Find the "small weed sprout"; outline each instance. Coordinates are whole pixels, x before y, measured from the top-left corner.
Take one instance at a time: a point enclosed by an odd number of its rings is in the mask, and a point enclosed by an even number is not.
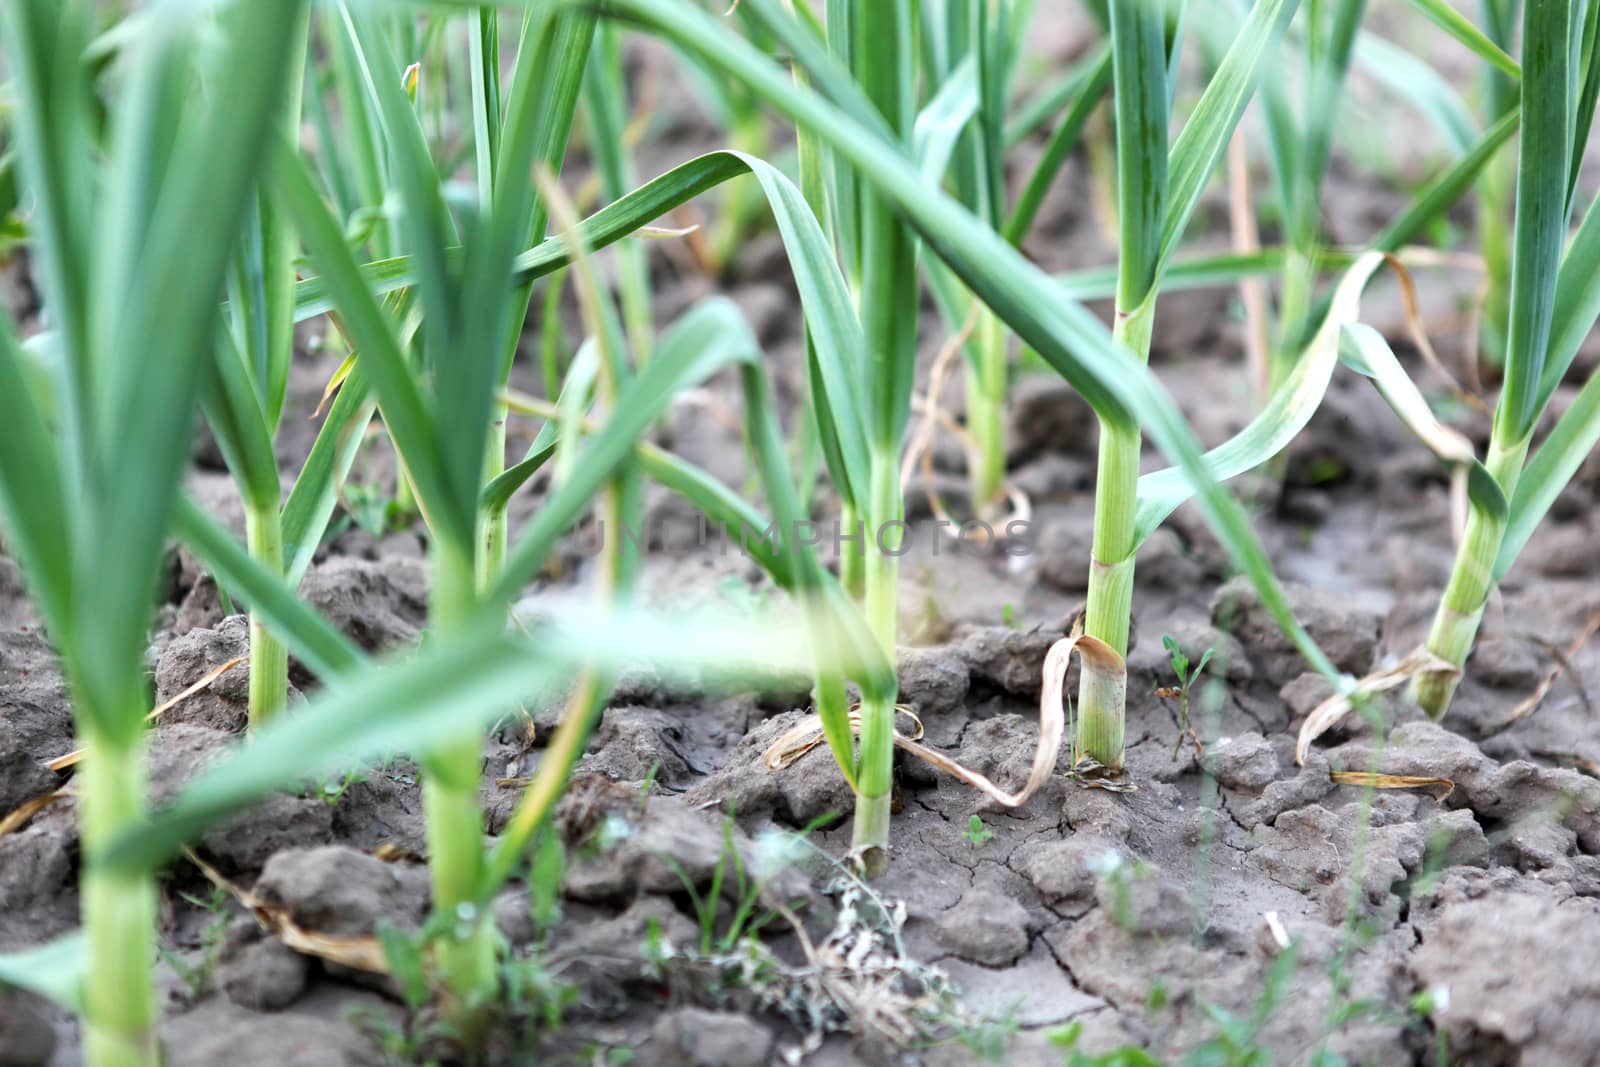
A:
[[[753,873],[749,870],[734,840],[734,822],[731,814],[724,817],[723,843],[708,886],[703,894],[678,860],[665,856],[660,857],[677,875],[693,905],[701,935],[699,950],[702,956],[709,958],[731,954],[743,942],[754,939],[761,929],[778,916],[772,911],[757,911],[768,882],[788,866],[784,859],[773,859],[770,849],[760,865],[762,869]],[[726,888],[734,908],[725,928],[719,935],[717,928],[721,902]],[[785,846],[781,854],[787,856],[791,850]]]
[[[168,964],[184,983],[191,1001],[195,1001],[204,996],[217,967],[226,930],[232,919],[227,907],[228,895],[221,887],[213,887],[210,899],[203,899],[187,892],[178,893],[181,899],[211,915],[200,933],[200,961],[194,965],[188,964],[175,952],[163,947],[159,949],[160,958]]]
[[[1163,635],[1162,643],[1168,654],[1171,667],[1178,683],[1176,687],[1161,687],[1156,690],[1156,695],[1165,700],[1177,699],[1180,703],[1179,735],[1175,743],[1172,757],[1175,761],[1185,738],[1191,739],[1198,757],[1203,763],[1205,756],[1204,748],[1190,723],[1190,697],[1192,689],[1214,656],[1215,648],[1207,648],[1191,671],[1191,662],[1172,635]]]
[[[351,787],[368,780],[364,772],[356,767],[346,771],[336,779],[330,777],[322,782],[316,793],[319,799],[329,806],[336,806]]]
[[[557,921],[560,913],[559,898],[560,885],[565,868],[565,851],[559,836],[547,831],[540,838],[527,874],[529,910],[537,938],[542,942]]]
[[[994,832],[985,826],[980,816],[973,813],[969,818],[968,827],[961,835],[975,848],[980,847],[994,836]]]
[[[959,1023],[953,1040],[985,1062],[1003,1064],[1007,1062],[1008,1043],[1011,1038],[1021,1031],[1018,1006],[1013,1006],[997,1017]]]
[[[425,936],[411,934],[386,921],[379,921],[376,933],[387,967],[405,1009],[402,1019],[397,1024],[387,1013],[371,1008],[355,1008],[346,1013],[349,1022],[376,1042],[388,1060],[399,1063],[412,1063],[420,1061],[426,1047],[438,1036],[436,1023],[424,1022],[422,1016],[432,994],[425,958]]]
[[[1129,1046],[1094,1055],[1086,1054],[1077,1050],[1076,1046],[1082,1036],[1083,1026],[1081,1022],[1073,1022],[1047,1032],[1050,1045],[1067,1053],[1066,1067],[1165,1067],[1160,1061],[1141,1049]]]
[[[1113,849],[1109,849],[1099,855],[1089,859],[1088,864],[1090,872],[1111,888],[1111,912],[1114,922],[1125,931],[1131,932],[1135,927],[1135,917],[1133,913],[1132,885],[1149,874],[1148,866],[1138,859],[1128,862],[1121,853]]]

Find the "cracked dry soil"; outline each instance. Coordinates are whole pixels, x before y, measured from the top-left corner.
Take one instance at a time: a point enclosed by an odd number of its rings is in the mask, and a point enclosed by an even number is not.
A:
[[[939,969],[969,1038],[896,1045],[876,1026],[827,1035],[804,1062],[936,1065],[976,1062],[980,1043],[1005,1064],[1062,1064],[1050,1033],[1075,1022],[1085,1053],[1134,1044],[1173,1061],[1223,1033],[1221,1011],[1249,1020],[1270,1000],[1255,1040],[1275,1064],[1305,1064],[1324,1049],[1355,1065],[1453,1064],[1577,1067],[1600,1062],[1600,733],[1586,695],[1600,687],[1600,650],[1582,649],[1534,713],[1506,724],[1600,602],[1594,540],[1600,519],[1600,462],[1590,459],[1493,602],[1458,699],[1442,725],[1391,701],[1387,737],[1353,715],[1295,767],[1293,732],[1324,691],[1237,578],[1196,512],[1182,508],[1140,553],[1129,674],[1128,765],[1138,791],[1114,795],[1057,777],[1020,810],[1004,811],[922,764],[901,761],[891,867],[871,888],[904,906],[903,958]],[[726,848],[759,866],[769,828],[807,828],[823,855],[846,851],[851,797],[823,748],[774,775],[760,755],[806,708],[803,680],[760,694],[667,693],[643,670],[622,679],[557,821],[571,855],[553,928],[538,930],[522,887],[496,901],[494,921],[520,951],[540,940],[546,966],[573,991],[554,1034],[513,1015],[490,1042],[500,1062],[596,1062],[596,1050],[633,1049],[635,1063],[740,1066],[786,1061],[805,1039],[795,1002],[775,1003],[691,957],[701,937],[689,884],[705,895]],[[1011,472],[1036,506],[1030,554],[961,553],[924,523],[903,566],[902,695],[925,724],[928,742],[1005,785],[1023,779],[1034,747],[1040,662],[1081,601],[1090,530],[1096,425],[1084,403],[1053,379],[1022,375],[1011,397]],[[1450,563],[1446,478],[1364,383],[1340,374],[1325,408],[1290,453],[1283,490],[1244,480],[1259,529],[1301,619],[1340,668],[1360,675],[1419,644]],[[163,876],[163,1037],[173,1066],[394,1063],[376,1034],[408,1025],[390,981],[292,952],[235,907],[208,908],[211,885],[185,862]],[[202,859],[314,931],[369,936],[380,919],[415,928],[429,908],[417,768],[400,756],[348,779],[274,797],[195,843]],[[66,693],[14,565],[0,555],[0,814],[65,784],[45,763],[74,747]],[[329,539],[302,593],[369,650],[406,646],[426,627],[425,543],[412,531],[374,537],[353,526]],[[1153,362],[1207,444],[1232,434],[1250,416],[1229,292],[1163,296]],[[38,944],[77,925],[75,803],[65,798],[0,840],[0,952]],[[175,551],[150,657],[153,695],[161,701],[244,650],[246,631],[187,552]],[[695,520],[678,500],[650,490],[652,545],[640,594],[653,605],[766,596],[755,568],[734,554],[684,545]],[[164,717],[152,732],[152,789],[157,802],[236,737],[243,725],[248,669],[241,665]],[[799,314],[773,237],[751,240],[726,287],[752,317],[791,409],[800,392]],[[80,1056],[75,1022],[37,997],[0,994],[0,1066],[72,1065]],[[1085,168],[1075,159],[1049,200],[1033,255],[1054,270],[1110,258],[1090,218]],[[482,798],[494,834],[516,804],[515,778],[536,767],[558,707],[505,723],[486,743]],[[743,485],[740,443],[701,400],[675,407],[663,439],[731,484]],[[767,886],[820,944],[847,908],[824,889],[836,873],[813,854]],[[1162,634],[1191,655],[1217,650],[1190,709],[1212,776],[1180,730]],[[1328,218],[1359,230],[1401,201],[1335,167]],[[711,287],[669,249],[651,249],[663,322]],[[240,529],[239,505],[214,449],[200,444],[190,489]],[[589,567],[580,530],[527,600],[584,587]],[[1365,791],[1329,779],[1339,768],[1448,779],[1452,789]],[[310,413],[330,367],[297,361],[289,410]],[[762,930],[774,960],[797,970],[805,957],[794,928],[778,920]],[[692,115],[675,127],[662,166],[717,135]],[[933,481],[960,508],[961,457],[941,445]],[[311,442],[303,420],[288,418],[280,459],[293,473]],[[392,479],[390,460],[374,445],[355,477]],[[1394,295],[1378,293],[1368,320],[1393,326]],[[920,477],[907,495],[911,517],[927,521]],[[945,336],[930,308],[923,308],[925,348]],[[738,405],[726,381],[712,390],[712,404]],[[1467,413],[1461,427],[1482,442],[1488,426]],[[514,520],[537,506],[537,491],[513,505]]]
[[[905,905],[904,953],[948,976],[955,1008],[1007,1063],[1062,1063],[1049,1033],[1077,1022],[1084,1052],[1135,1044],[1172,1059],[1219,1035],[1216,1008],[1249,1018],[1272,989],[1277,1000],[1255,1040],[1278,1063],[1301,1063],[1323,1046],[1355,1064],[1434,1064],[1442,1040],[1452,1063],[1548,1065],[1600,1063],[1600,782],[1592,776],[1600,741],[1582,692],[1600,677],[1598,657],[1585,649],[1532,715],[1501,725],[1600,601],[1591,558],[1573,548],[1590,528],[1600,471],[1585,471],[1503,591],[1448,720],[1436,725],[1394,701],[1386,740],[1353,715],[1295,767],[1293,730],[1322,693],[1194,517],[1182,511],[1140,559],[1129,691],[1128,764],[1138,791],[1117,795],[1057,777],[1021,809],[1006,812],[920,763],[901,763],[891,868],[872,888]],[[696,911],[677,869],[703,893],[724,848],[723,811],[734,811],[733,847],[756,867],[764,829],[822,824],[810,840],[836,857],[848,844],[851,797],[822,747],[775,775],[760,755],[805,709],[803,680],[758,696],[665,691],[647,670],[623,678],[559,820],[573,858],[543,958],[574,994],[560,1029],[534,1042],[554,1062],[583,1062],[594,1048],[634,1048],[641,1063],[774,1063],[804,1040],[792,1016],[713,974],[656,965],[650,944],[699,945]],[[930,743],[1002,783],[1024,778],[1035,741],[1039,662],[1072,618],[1082,590],[1069,559],[1091,503],[1083,480],[1092,462],[1092,423],[1061,386],[1025,378],[1016,406],[1017,481],[1035,483],[1037,552],[1023,557],[958,552],[923,527],[905,567],[903,699],[917,709]],[[187,970],[214,963],[198,990],[163,962],[167,1044],[173,1064],[390,1063],[356,1010],[400,1028],[405,1014],[388,981],[296,954],[236,910],[206,911],[210,886],[185,862],[165,876],[162,944]],[[1433,534],[1448,507],[1442,475],[1394,459],[1356,462],[1340,484],[1289,487],[1257,520],[1304,623],[1341,668],[1360,674],[1417,643],[1450,552]],[[271,799],[196,843],[204,860],[319,933],[371,935],[379,918],[415,927],[428,910],[427,877],[406,855],[424,850],[416,767],[402,759],[366,768],[333,799],[319,783]],[[0,808],[8,810],[63,783],[44,763],[73,747],[65,691],[9,561],[0,563]],[[426,574],[414,534],[336,537],[307,580],[306,596],[371,649],[406,645],[425,623]],[[78,847],[70,798],[0,840],[0,950],[36,944],[75,926]],[[150,662],[160,700],[244,650],[243,620],[221,617],[214,590],[179,552]],[[152,789],[158,802],[241,730],[248,668],[240,666],[163,718],[152,734]],[[763,595],[753,568],[735,555],[662,546],[649,557],[642,594],[656,604]],[[75,1025],[45,1003],[13,993],[0,1001],[0,1064],[73,1063]],[[494,833],[517,800],[509,779],[535,768],[556,708],[534,708],[531,746],[524,722],[507,722],[487,745],[482,798]],[[966,1063],[978,1054],[962,1041],[902,1047],[874,1033],[828,1035],[807,1063]],[[1161,634],[1172,634],[1192,657],[1218,650],[1191,708],[1214,779],[1180,730]],[[838,902],[820,891],[830,873],[813,862],[788,870],[766,894],[800,908],[813,939],[826,936]],[[1335,768],[1449,779],[1453,789],[1365,791],[1330,781]],[[528,947],[537,935],[523,889],[498,901],[495,918],[511,944]],[[1321,416],[1295,456],[1348,446],[1350,423],[1337,412]],[[1365,410],[1382,402],[1352,390],[1346,404],[1379,430],[1367,457],[1405,455],[1408,445]],[[586,563],[577,533],[561,573],[529,590],[529,601],[585,583]],[[709,463],[733,450],[691,412],[679,411]],[[801,961],[795,934],[780,922],[764,931],[777,959]],[[201,470],[193,484],[228,515],[226,476]],[[1048,446],[1029,442],[1043,417],[1083,420]],[[1170,380],[1224,373],[1204,358],[1164,368]],[[598,852],[591,844],[603,825],[621,840]],[[1431,990],[1432,1014],[1409,1008]],[[1280,934],[1296,946],[1286,971]]]

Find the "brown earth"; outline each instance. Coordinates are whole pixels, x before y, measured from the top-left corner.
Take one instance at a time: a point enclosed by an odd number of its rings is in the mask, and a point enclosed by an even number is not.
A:
[[[1283,1063],[1436,1064],[1580,1065],[1600,1060],[1600,735],[1585,694],[1600,684],[1600,652],[1582,649],[1533,714],[1503,725],[1600,605],[1595,552],[1600,466],[1590,461],[1496,597],[1452,712],[1441,726],[1392,701],[1386,738],[1353,715],[1296,768],[1293,733],[1324,691],[1230,569],[1198,514],[1182,508],[1140,553],[1129,669],[1128,764],[1137,792],[1090,790],[1060,775],[1020,810],[1005,811],[916,762],[901,763],[891,868],[866,891],[831,862],[848,848],[850,794],[822,748],[775,775],[760,754],[805,708],[804,686],[757,694],[665,693],[646,671],[628,676],[613,698],[558,820],[570,856],[556,923],[541,930],[523,888],[498,900],[494,918],[510,944],[572,990],[554,1034],[525,1009],[497,1027],[491,1046],[501,1062],[600,1062],[620,1048],[647,1064],[814,1063],[1064,1063],[1049,1035],[1075,1022],[1083,1052],[1136,1044],[1170,1060],[1232,1033]],[[1011,396],[1012,477],[1035,505],[1031,552],[963,554],[923,521],[904,564],[902,688],[935,747],[1005,783],[1021,781],[1033,752],[1040,660],[1081,604],[1091,518],[1095,424],[1086,406],[1051,376],[1023,375]],[[1324,409],[1292,450],[1283,487],[1246,478],[1258,528],[1302,620],[1342,669],[1361,675],[1419,644],[1451,561],[1446,478],[1365,382],[1341,371]],[[161,982],[169,1062],[180,1065],[395,1063],[378,1035],[428,1031],[386,981],[294,953],[229,904],[210,910],[211,886],[186,862],[164,875]],[[375,859],[378,846],[424,851],[417,767],[401,758],[272,799],[197,842],[205,861],[322,934],[370,935],[380,918],[415,928],[428,911],[427,876],[411,859]],[[66,693],[12,564],[0,557],[0,814],[65,783],[43,764],[74,747]],[[425,544],[415,531],[374,537],[346,523],[307,576],[304,596],[369,650],[405,646],[426,626]],[[1154,362],[1208,444],[1232,434],[1251,414],[1233,292],[1175,293],[1160,304]],[[38,944],[76,925],[79,850],[70,798],[0,840],[0,952]],[[705,279],[675,247],[651,247],[661,321],[719,287],[747,310],[791,409],[801,368],[798,310],[775,236],[750,239],[725,283]],[[149,662],[157,701],[245,650],[246,632],[187,553],[176,552]],[[794,861],[766,884],[761,903],[788,903],[822,959],[862,952],[822,984],[794,927],[780,917],[762,930],[770,955],[754,962],[703,948],[697,904],[728,854],[761,871],[784,849]],[[241,666],[166,716],[152,734],[152,785],[159,801],[241,731],[247,678]],[[767,592],[752,563],[665,536],[649,555],[640,590],[648,603],[722,599],[735,607]],[[1052,270],[1108,261],[1081,160],[1071,162],[1028,250]],[[673,408],[664,439],[733,485],[744,485],[739,439],[714,412],[739,403],[731,382]],[[41,1000],[0,996],[0,1064],[77,1063],[76,1023]],[[516,803],[514,779],[536,769],[556,708],[503,726],[487,741],[482,796],[494,833]],[[1338,238],[1356,241],[1395,210],[1401,195],[1346,164],[1330,178],[1326,215]],[[309,447],[327,362],[297,362],[280,456],[290,476]],[[1162,635],[1189,652],[1218,651],[1191,709],[1205,760],[1181,731]],[[644,154],[648,172],[716,143],[700,118],[667,119]],[[1368,792],[1331,783],[1331,768],[1448,778],[1453,789]],[[192,488],[221,516],[243,524],[215,450],[199,446]],[[587,584],[580,530],[523,604]],[[1451,278],[1429,278],[1435,341],[1449,354],[1463,342]],[[961,457],[941,446],[935,480],[960,512]],[[651,490],[655,529],[691,522],[683,504]],[[1398,339],[1398,302],[1380,292],[1368,318]],[[355,477],[383,484],[393,465],[376,443]],[[925,356],[946,332],[925,307]],[[861,979],[870,963],[898,980],[880,989]],[[806,849],[774,834],[818,825]],[[736,902],[724,884],[723,929]],[[1461,421],[1482,445],[1485,422]]]

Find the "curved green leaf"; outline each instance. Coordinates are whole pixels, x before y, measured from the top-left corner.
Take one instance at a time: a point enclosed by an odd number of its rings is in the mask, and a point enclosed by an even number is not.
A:
[[[501,576],[486,598],[509,606],[522,586],[537,573],[558,538],[579,518],[592,496],[622,462],[634,455],[639,441],[665,410],[673,396],[724,367],[759,359],[759,355],[734,305],[717,296],[692,307],[661,338],[651,360],[622,390],[607,420],[589,437],[571,469],[549,493],[508,554]],[[543,430],[534,445],[541,451],[555,445]],[[496,498],[509,494],[504,484],[495,487]]]
[[[217,335],[214,358],[207,382],[201,393],[201,406],[228,468],[246,501],[256,508],[278,507],[281,492],[276,459],[273,449],[273,433],[244,357],[229,329],[220,329]]]
[[[857,369],[866,346],[845,284],[824,234],[799,191],[780,171],[755,157],[728,150],[701,155],[671,170],[588,217],[579,228],[582,240],[594,249],[605,247],[727,180],[747,173],[755,176],[772,209],[790,261],[827,392],[829,407],[836,413],[844,470],[834,471],[837,482],[866,486],[865,389]],[[566,241],[557,236],[517,256],[512,266],[518,278],[527,282],[571,263]],[[371,294],[382,294],[416,283],[412,258],[398,257],[360,267],[359,274]],[[305,318],[332,309],[334,285],[347,286],[350,279],[343,273],[337,278],[327,275],[303,280],[298,291],[296,317]]]
[[[359,361],[340,387],[281,511],[286,580],[291,588],[297,587],[314,557],[338,501],[338,491],[354,462],[377,405]]]
[[[1206,186],[1223,155],[1236,126],[1253,93],[1260,66],[1292,16],[1299,0],[1256,0],[1171,150],[1169,196],[1156,277],[1175,251]]]
[[[1287,258],[1287,250],[1281,247],[1271,247],[1248,253],[1225,252],[1175,260],[1168,265],[1161,284],[1162,293],[1232,286],[1243,280],[1273,275],[1282,270]],[[1056,279],[1067,298],[1078,301],[1110,299],[1114,297],[1117,283],[1117,267],[1108,266],[1081,270],[1057,275]],[[1349,258],[1329,253],[1318,262],[1322,265],[1349,265]]]
[[[463,509],[450,489],[449,479],[440,459],[437,430],[427,401],[400,346],[392,319],[367,287],[342,232],[311,181],[305,163],[289,145],[281,142],[272,156],[270,176],[276,192],[310,252],[322,268],[352,347],[361,354],[359,361],[376,390],[387,430],[404,460],[419,501],[435,534],[465,545],[475,536],[475,506]]]
[[[1427,183],[1401,214],[1373,239],[1372,248],[1383,251],[1396,252],[1420,233],[1427,224],[1458,201],[1474,184],[1485,165],[1516,133],[1520,124],[1520,113],[1514,107],[1489,127],[1460,160]]]
[[[1243,431],[1205,454],[1204,461],[1209,478],[1222,482],[1255,468],[1283,450],[1300,433],[1320,405],[1338,360],[1342,327],[1357,320],[1362,291],[1384,261],[1380,253],[1366,253],[1344,276],[1334,293],[1331,308],[1309,346],[1296,361],[1288,377]],[[1144,475],[1139,480],[1134,545],[1143,543],[1172,511],[1192,497],[1195,491],[1190,473],[1178,466]]]
[[[963,60],[941,85],[934,97],[917,116],[913,132],[913,154],[925,179],[936,183],[942,180],[958,141],[978,109],[979,93],[976,60],[970,56]]]
[[[1070,154],[1090,116],[1110,88],[1112,79],[1112,60],[1110,52],[1106,50],[1095,65],[1087,71],[1071,107],[1051,135],[1039,160],[1012,209],[1003,233],[1014,244],[1020,244],[1030,229],[1047,192]]]
[[[1344,685],[1337,671],[1292,616],[1283,593],[1241,507],[1212,480],[1192,432],[1169,397],[1142,367],[1114,345],[1105,327],[1081,307],[1063,300],[1055,283],[1027,261],[1008,243],[950,198],[923,182],[914,167],[884,141],[882,133],[797,85],[763,55],[691,5],[673,0],[612,0],[609,9],[632,18],[724,70],[827,143],[890,200],[928,244],[999,317],[1066,377],[1105,420],[1129,430],[1142,419],[1153,440],[1201,484],[1200,504],[1238,566],[1254,581],[1266,606],[1314,668]],[[770,0],[745,0],[744,8],[774,34],[819,85],[849,81],[836,62],[802,36],[787,29],[786,18]]]
[[[1042,127],[1053,117],[1082,98],[1085,87],[1093,80],[1105,78],[1104,85],[1109,86],[1110,68],[1109,44],[1100,42],[1021,105],[1007,123],[1004,130],[1003,147],[1010,149]]]
[[[1507,503],[1498,483],[1477,456],[1471,440],[1437,420],[1421,392],[1407,375],[1385,339],[1375,330],[1364,324],[1351,322],[1342,331],[1340,355],[1341,362],[1372,380],[1384,398],[1406,426],[1433,454],[1449,467],[1466,470],[1469,499],[1474,507],[1504,522],[1507,514]]]
[[[1556,282],[1548,354],[1543,369],[1535,404],[1536,410],[1542,412],[1570,369],[1581,346],[1600,317],[1600,270],[1595,269],[1600,260],[1600,197],[1591,205],[1566,251]]]
[[[37,993],[81,1016],[84,1010],[83,986],[88,973],[89,961],[86,934],[81,930],[76,930],[42,945],[17,952],[0,955],[0,986],[7,985]]]
[[[1570,3],[1530,2],[1524,8],[1523,57],[1524,77],[1509,318],[1503,388],[1495,413],[1495,438],[1503,444],[1524,441],[1533,430],[1539,411],[1537,403],[1548,351],[1562,249],[1567,223],[1567,174],[1573,148],[1571,138],[1572,61]]]
[[[0,527],[26,578],[49,631],[59,641],[71,641],[71,608],[76,581],[71,553],[69,500],[63,492],[62,470],[51,434],[28,378],[28,371],[8,314],[0,313],[0,424],[6,428],[0,435]]]
[[[1512,78],[1520,78],[1521,70],[1519,64],[1446,0],[1410,0],[1411,4],[1448,34],[1481,58]]]

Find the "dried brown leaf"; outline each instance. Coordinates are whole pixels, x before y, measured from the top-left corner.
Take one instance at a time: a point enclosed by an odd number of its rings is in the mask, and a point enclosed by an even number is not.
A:
[[[1295,759],[1297,765],[1302,765],[1313,741],[1339,721],[1357,700],[1398,688],[1418,674],[1437,672],[1455,672],[1456,668],[1424,647],[1419,647],[1392,667],[1372,673],[1361,679],[1349,691],[1331,696],[1313,709],[1300,729],[1297,741]]]
[[[267,904],[254,894],[228,879],[191,850],[185,849],[184,854],[214,885],[223,890],[251,912],[262,927],[275,935],[287,946],[300,953],[360,970],[382,975],[390,973],[381,945],[375,937],[353,937],[329,935],[303,928],[296,923],[285,909]]]
[[[373,852],[374,857],[386,863],[406,862],[411,863],[426,863],[425,857],[416,852],[398,845],[391,841],[384,841]]]
[[[1126,686],[1126,669],[1122,657],[1110,646],[1096,638],[1079,634],[1056,641],[1046,653],[1042,674],[1043,686],[1040,701],[1040,733],[1029,777],[1019,792],[1008,793],[983,775],[897,731],[894,737],[895,746],[973,787],[1004,807],[1020,807],[1045,783],[1056,766],[1065,728],[1064,687],[1067,669],[1074,651],[1079,654],[1085,671],[1105,673],[1118,686]],[[823,741],[821,718],[812,714],[773,743],[766,752],[766,761],[771,770],[781,770]],[[859,730],[859,713],[851,713],[851,729]]]
[[[1442,792],[1434,798],[1441,803],[1454,791],[1455,783],[1449,779],[1434,777],[1384,774],[1379,772],[1332,770],[1329,779],[1336,784],[1385,789],[1442,788]]]
[[[22,829],[30,822],[32,818],[45,808],[58,801],[74,795],[73,791],[62,789],[32,798],[19,806],[0,820],[0,838]]]
[[[246,662],[247,657],[234,657],[210,671],[182,691],[154,709],[146,717],[146,721],[153,721],[191,697],[208,687],[223,675],[240,664]],[[59,772],[74,766],[82,761],[85,749],[76,749],[50,761],[47,765],[51,770]]]

